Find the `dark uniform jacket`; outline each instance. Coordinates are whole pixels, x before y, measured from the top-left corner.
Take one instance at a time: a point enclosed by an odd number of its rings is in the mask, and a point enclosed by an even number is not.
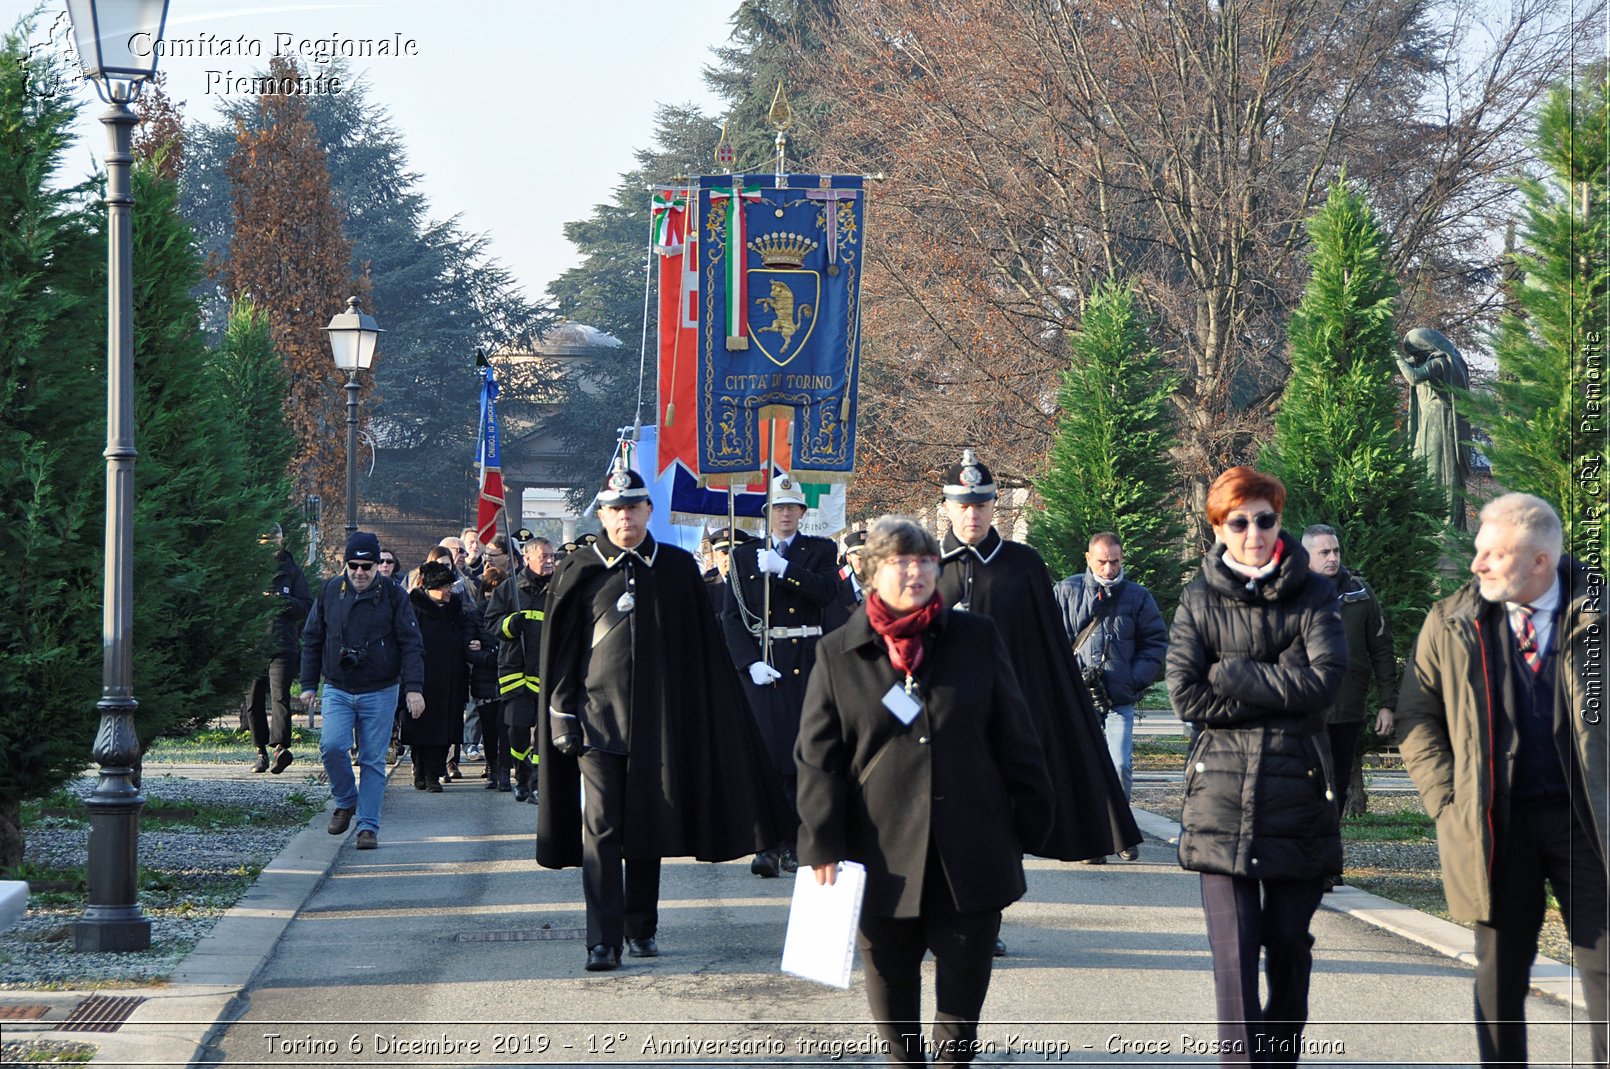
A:
[[[1004,540],[992,529],[976,548],[960,542],[952,531],[943,542],[943,568],[937,590],[947,606],[963,605],[992,619],[1002,635],[1044,751],[1044,757],[1055,791],[1056,810],[1052,835],[1039,852],[1043,856],[1069,861],[1106,856],[1143,840],[1128,806],[1052,596],[1053,582],[1041,556],[1030,546]]]
[[[691,856],[707,861],[725,861],[776,844],[786,807],[710,612],[700,573],[690,553],[646,539],[633,551],[623,551],[602,537],[564,558],[549,584],[541,659],[541,703],[548,715],[538,718],[539,790],[537,861],[549,869],[581,865],[579,764],[552,747],[555,715],[576,718],[587,746],[624,747],[628,762],[623,853],[628,858]],[[630,579],[635,603],[628,612],[619,608]]]
[[[492,591],[485,604],[482,625],[484,634],[497,643],[498,691],[504,702],[504,719],[513,728],[530,728],[536,721],[542,630],[547,589],[552,577],[539,575],[528,568],[522,568],[515,576],[504,580]]]
[[[458,593],[445,603],[437,603],[420,587],[409,593],[409,601],[418,623],[423,650],[425,712],[416,720],[405,709],[401,722],[401,741],[407,745],[440,746],[455,744],[462,739],[465,707],[472,665],[489,665],[495,654],[488,648],[473,652],[468,644],[480,637],[475,615]]]
[[[342,574],[325,582],[304,627],[300,681],[304,691],[316,688],[322,675],[333,687],[351,693],[366,693],[401,684],[400,694],[422,693],[423,671],[418,623],[402,586],[376,577],[360,595]],[[362,652],[356,664],[342,665],[343,647]]]
[[[1087,572],[1067,577],[1055,585],[1054,593],[1069,642],[1077,638],[1099,611],[1101,620],[1075,654],[1081,667],[1101,667],[1103,681],[1114,706],[1133,705],[1161,673],[1167,649],[1168,627],[1148,589],[1123,578],[1104,591],[1103,585]]]
[[[1207,553],[1200,573],[1185,587],[1171,630],[1166,670],[1172,702],[1181,720],[1205,727],[1189,758],[1179,852],[1180,865],[1188,870],[1262,879],[1307,880],[1340,874],[1342,862],[1339,817],[1329,786],[1331,779],[1325,712],[1334,699],[1347,663],[1347,648],[1332,581],[1309,570],[1307,555],[1298,541],[1282,531],[1277,569],[1251,586],[1222,562],[1226,546],[1216,543]]]
[[[1485,922],[1490,920],[1496,839],[1508,825],[1510,784],[1519,746],[1505,661],[1511,660],[1514,641],[1505,606],[1484,601],[1474,580],[1431,608],[1406,668],[1397,711],[1401,753],[1436,829],[1449,912],[1458,920]],[[1597,862],[1610,874],[1610,732],[1605,717],[1603,579],[1567,554],[1558,569],[1562,598],[1549,642],[1555,657],[1554,746],[1571,790],[1571,808],[1598,848]]]
[[[1349,661],[1336,702],[1329,708],[1328,721],[1334,723],[1358,722],[1366,718],[1368,693],[1372,677],[1376,685],[1380,708],[1396,709],[1397,671],[1392,634],[1375,593],[1362,576],[1343,568],[1334,579],[1349,653]]]
[[[270,624],[271,644],[269,658],[295,659],[299,652],[299,635],[313,603],[312,593],[304,573],[291,554],[282,548],[276,551],[277,571],[271,591],[280,599],[281,607]]]
[[[918,917],[930,850],[935,852],[959,912],[999,910],[1022,896],[1026,888],[1021,857],[1025,851],[1040,852],[1051,825],[1052,788],[1032,722],[998,631],[986,617],[952,610],[942,611],[925,638],[925,654],[914,678],[923,708],[908,726],[881,704],[886,691],[904,681],[862,609],[821,644],[810,684],[797,748],[800,863],[816,866],[849,859],[867,866],[868,878],[863,907],[868,916]]]
[[[731,551],[727,596],[720,621],[732,662],[738,671],[773,766],[785,774],[793,773],[793,750],[806,688],[819,636],[773,634],[769,663],[783,676],[774,683],[756,688],[748,673],[748,666],[762,659],[762,642],[758,633],[767,583],[757,561],[765,540],[742,543]],[[789,563],[783,577],[771,576],[770,627],[824,629],[824,611],[838,595],[836,543],[824,538],[797,533],[784,554]]]

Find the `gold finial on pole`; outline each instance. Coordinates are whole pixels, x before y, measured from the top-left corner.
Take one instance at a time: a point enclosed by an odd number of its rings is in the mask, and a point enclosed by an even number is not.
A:
[[[725,173],[731,173],[732,168],[735,161],[735,150],[728,140],[728,122],[724,121],[719,141],[715,151],[714,158],[716,165]]]
[[[769,123],[776,132],[774,143],[776,151],[776,162],[775,173],[779,187],[784,183],[786,156],[787,136],[786,131],[794,118],[781,80],[779,80],[767,117]]]

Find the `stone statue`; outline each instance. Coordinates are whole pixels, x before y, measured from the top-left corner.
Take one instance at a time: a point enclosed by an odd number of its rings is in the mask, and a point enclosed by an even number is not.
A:
[[[1410,411],[1410,433],[1413,451],[1443,491],[1446,516],[1456,530],[1466,530],[1463,492],[1469,468],[1469,427],[1455,409],[1456,394],[1469,388],[1468,368],[1455,345],[1437,330],[1422,327],[1410,330],[1401,340],[1402,354],[1396,359],[1401,373],[1411,386]]]

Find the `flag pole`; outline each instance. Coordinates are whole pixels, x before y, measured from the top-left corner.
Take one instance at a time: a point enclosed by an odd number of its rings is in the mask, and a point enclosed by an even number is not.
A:
[[[763,523],[765,534],[764,549],[769,552],[774,548],[770,510],[773,505],[773,485],[772,470],[774,466],[775,446],[775,420],[769,416],[766,421],[768,444],[765,466],[766,503],[763,509]],[[770,642],[771,638],[770,613],[772,587],[770,571],[762,568],[763,586],[762,645],[763,660],[770,666]],[[731,497],[731,489],[729,485],[729,500]]]

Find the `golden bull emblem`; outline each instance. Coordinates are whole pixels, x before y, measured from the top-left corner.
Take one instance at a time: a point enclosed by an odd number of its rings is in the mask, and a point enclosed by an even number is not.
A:
[[[765,266],[748,271],[751,292],[759,289],[758,282],[767,285],[766,295],[753,298],[749,324],[751,341],[778,366],[785,366],[803,349],[814,328],[816,307],[820,304],[820,274],[803,268],[803,262],[818,246],[818,242],[808,236],[789,232],[777,232],[758,236],[747,243],[748,247],[759,255]],[[763,321],[768,313],[770,322]]]

